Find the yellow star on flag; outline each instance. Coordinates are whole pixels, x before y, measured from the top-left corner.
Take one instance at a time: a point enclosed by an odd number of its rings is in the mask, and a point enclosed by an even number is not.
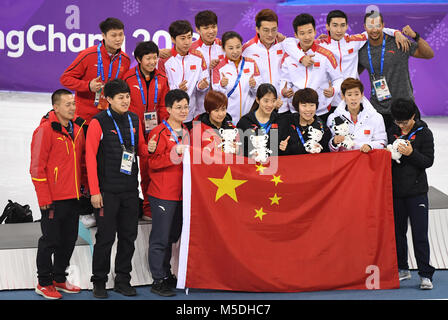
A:
[[[271,205],[275,204],[279,205],[279,200],[283,199],[281,198],[283,197],[278,197],[276,193],[275,194],[273,197],[269,197],[269,198],[271,201]]]
[[[270,180],[275,183],[275,185],[276,187],[278,183],[282,183],[283,181],[280,179],[281,175],[277,176],[273,175],[273,179]]]
[[[263,218],[263,216],[267,214],[266,212],[263,212],[263,208],[261,206],[261,208],[257,210],[258,209],[255,209],[256,213],[257,214],[253,217],[255,218],[259,218],[261,222]]]
[[[265,167],[261,164],[258,165],[256,165],[256,172],[259,172],[260,170],[261,174],[263,174],[265,169],[267,168]]]
[[[247,180],[233,180],[232,175],[230,167],[228,167],[227,171],[222,179],[214,178],[208,178],[210,181],[218,187],[218,189],[216,193],[215,202],[219,200],[222,196],[226,195],[226,194],[236,202],[238,202],[236,193],[235,189],[241,185],[247,182]]]

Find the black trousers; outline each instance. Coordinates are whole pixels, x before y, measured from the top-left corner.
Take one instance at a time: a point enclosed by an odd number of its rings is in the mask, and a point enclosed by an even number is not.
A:
[[[164,200],[149,196],[149,202],[151,207],[152,219],[152,227],[149,240],[149,249],[148,256],[150,271],[154,280],[160,280],[168,277],[171,273],[171,267],[170,263],[172,252],[172,245],[177,242],[181,234],[182,226],[182,201],[176,201]]]
[[[59,283],[65,282],[67,275],[66,270],[69,265],[78,235],[78,226],[79,222],[78,207],[79,203],[77,199],[70,199],[68,200],[54,201],[51,209],[41,210],[41,225],[42,235],[39,239],[36,261],[37,265],[38,281],[41,286],[48,286],[53,284],[53,280]]]
[[[418,268],[418,275],[431,279],[435,270],[429,263],[430,255],[430,250],[428,238],[428,198],[427,193],[419,196],[404,198],[394,198],[394,209],[395,229],[398,267],[399,269],[408,270],[408,252],[407,239],[406,235],[408,226],[408,219],[409,217],[411,227],[414,252]]]
[[[97,226],[96,238],[96,242],[94,246],[92,272],[91,281],[95,283],[106,282],[110,271],[111,251],[117,235],[118,240],[115,261],[115,283],[129,283],[131,278],[130,274],[132,270],[132,266],[131,262],[135,248],[134,243],[137,237],[138,225],[139,203],[138,190],[130,192],[125,192],[116,194],[112,193],[102,193],[104,207],[100,209],[95,209],[95,214]]]

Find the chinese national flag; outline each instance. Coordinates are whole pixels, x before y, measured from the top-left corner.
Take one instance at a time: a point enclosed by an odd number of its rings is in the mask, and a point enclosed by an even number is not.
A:
[[[375,288],[384,289],[399,288],[395,245],[390,153],[383,150],[375,150],[366,154],[357,151],[276,157],[270,160],[278,160],[277,172],[268,172],[268,165],[252,164],[194,164],[184,160],[184,222],[181,241],[181,251],[179,263],[178,287],[261,292],[284,292]]]

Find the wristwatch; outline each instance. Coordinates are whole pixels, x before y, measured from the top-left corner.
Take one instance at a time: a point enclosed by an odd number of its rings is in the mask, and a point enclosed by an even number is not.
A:
[[[418,41],[420,38],[420,36],[418,32],[415,32],[416,35],[415,36],[413,39],[415,42],[419,42]]]

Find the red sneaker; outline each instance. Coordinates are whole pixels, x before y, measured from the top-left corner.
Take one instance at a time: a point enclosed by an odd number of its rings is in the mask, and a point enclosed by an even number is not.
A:
[[[67,281],[63,283],[56,283],[54,280],[53,282],[54,286],[58,291],[62,291],[66,293],[79,293],[81,289],[78,287],[74,285],[73,285]]]
[[[62,298],[62,295],[57,291],[53,285],[47,286],[41,286],[38,284],[35,290],[36,293],[48,299],[58,299]]]

